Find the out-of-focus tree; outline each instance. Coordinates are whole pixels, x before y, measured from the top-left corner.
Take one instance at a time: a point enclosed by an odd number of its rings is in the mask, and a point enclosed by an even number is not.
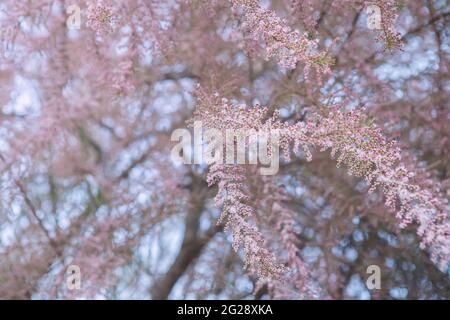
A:
[[[449,259],[450,251],[449,197],[450,193],[450,108],[448,103],[449,9],[446,1],[356,0],[220,0],[124,0],[40,0],[27,1],[5,0],[0,3],[0,299],[97,298],[341,299],[350,298],[450,299]],[[281,164],[276,176],[260,176],[258,165],[180,165],[171,158],[173,130],[187,127],[198,119],[208,128],[254,130],[281,130]],[[381,288],[371,290],[365,286],[371,264],[381,268]],[[79,288],[71,282],[74,275],[66,270],[79,270]]]

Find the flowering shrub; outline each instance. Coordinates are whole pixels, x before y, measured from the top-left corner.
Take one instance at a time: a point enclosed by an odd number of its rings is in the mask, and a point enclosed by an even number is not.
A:
[[[450,245],[449,203],[450,189],[450,137],[448,98],[447,8],[442,1],[356,0],[303,1],[211,0],[150,1],[144,0],[3,1],[0,9],[0,299],[153,298],[309,299],[390,298],[431,299],[448,298]],[[281,155],[275,175],[261,175],[262,163],[177,163],[171,158],[174,129],[194,130],[197,120],[207,129],[243,131],[246,152],[255,141],[248,138],[253,131],[268,134],[263,148],[271,157]],[[375,289],[365,286],[370,265],[381,269],[381,287]],[[198,143],[195,138],[181,141],[181,158],[194,156]],[[79,270],[81,282],[73,286],[70,270]],[[238,145],[237,137],[225,142]]]

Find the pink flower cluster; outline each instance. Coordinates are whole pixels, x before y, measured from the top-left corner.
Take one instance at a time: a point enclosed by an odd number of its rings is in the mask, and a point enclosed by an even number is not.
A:
[[[113,31],[118,19],[118,14],[117,7],[102,0],[100,1],[95,1],[92,3],[88,4],[87,11],[87,20],[86,25],[94,31],[98,35],[103,35],[109,33]]]
[[[285,191],[280,187],[275,186],[269,177],[265,177],[267,181],[265,188],[266,199],[270,203],[271,209],[271,221],[273,221],[280,236],[282,245],[287,254],[287,262],[288,272],[285,273],[285,278],[268,281],[269,290],[273,291],[272,295],[278,299],[286,299],[292,295],[293,290],[300,299],[310,299],[317,295],[313,287],[309,272],[308,267],[301,258],[300,245],[298,235],[295,231],[295,227],[297,223],[295,220],[296,213],[288,207],[285,203],[289,198],[285,195]]]
[[[366,6],[373,5],[379,6],[381,13],[381,32],[377,39],[385,44],[385,50],[392,51],[401,48],[403,44],[400,33],[395,29],[395,22],[398,16],[398,12],[401,7],[400,1],[396,0],[376,0],[372,1],[367,1],[363,4]]]
[[[251,36],[254,40],[258,40],[262,37],[266,47],[267,59],[275,58],[280,65],[288,69],[294,69],[299,62],[304,64],[305,77],[307,77],[310,69],[314,68],[318,74],[324,74],[331,73],[330,67],[333,65],[334,61],[327,51],[318,51],[318,40],[309,39],[307,35],[291,29],[286,22],[281,19],[272,11],[264,9],[259,5],[259,1],[255,0],[232,0],[233,8],[236,12],[242,7],[243,15],[243,22],[242,27],[249,32]]]
[[[238,252],[239,246],[243,247],[245,258],[245,267],[262,279],[277,279],[284,270],[283,266],[277,264],[274,256],[265,246],[264,239],[255,224],[250,223],[249,220],[254,214],[254,208],[246,203],[250,200],[245,189],[245,169],[243,166],[231,165],[213,165],[210,169],[207,179],[209,185],[218,184],[218,193],[215,199],[216,204],[218,207],[222,206],[222,213],[218,223],[225,221],[225,230],[231,229],[233,236],[233,249]]]
[[[220,101],[219,96],[208,97],[200,90],[196,90],[199,98],[199,106],[195,114],[197,120],[201,120],[210,127],[223,129],[228,128],[248,130],[253,129],[269,132],[276,129],[280,135],[280,145],[289,161],[290,146],[294,144],[294,150],[298,150],[302,146],[308,160],[312,159],[308,147],[316,147],[323,151],[331,148],[331,156],[336,158],[338,167],[342,164],[347,165],[349,174],[359,177],[363,177],[370,186],[370,193],[377,188],[381,189],[386,197],[386,206],[391,209],[396,210],[399,227],[403,228],[414,222],[418,225],[417,233],[421,239],[421,248],[430,248],[432,260],[442,268],[446,266],[450,258],[450,225],[448,221],[448,210],[447,201],[431,190],[424,188],[420,188],[412,182],[414,172],[409,172],[400,164],[401,156],[400,151],[394,142],[389,142],[382,134],[380,129],[368,120],[361,109],[345,112],[336,108],[329,110],[327,115],[316,115],[306,123],[300,122],[291,125],[280,121],[276,115],[270,118],[264,117],[268,109],[258,107],[247,109],[244,105],[234,106],[225,100]],[[231,206],[234,214],[241,209],[244,216],[249,215],[248,207],[238,205],[232,206],[233,200],[237,203],[244,198],[241,194],[236,193],[237,188],[228,200],[227,212]],[[220,171],[223,167],[215,167],[214,172],[214,177],[220,177]],[[207,102],[212,103],[208,109]],[[229,223],[241,222],[237,220]],[[225,170],[231,170],[228,166]],[[241,229],[240,225],[237,230]]]
[[[450,259],[450,225],[448,221],[449,214],[447,200],[439,195],[438,191],[422,188],[412,182],[416,173],[407,170],[400,162],[401,158],[400,150],[393,142],[389,142],[383,137],[380,129],[374,125],[368,123],[364,113],[360,110],[344,113],[334,109],[327,117],[321,117],[316,124],[309,126],[313,142],[324,150],[330,148],[332,156],[337,156],[338,165],[344,162],[348,167],[349,173],[359,177],[364,177],[371,187],[368,192],[372,192],[377,188],[381,189],[386,197],[386,207],[397,211],[396,215],[401,229],[412,223],[417,223],[417,233],[421,238],[421,247],[431,249],[431,260],[440,266],[441,270],[445,268]]]

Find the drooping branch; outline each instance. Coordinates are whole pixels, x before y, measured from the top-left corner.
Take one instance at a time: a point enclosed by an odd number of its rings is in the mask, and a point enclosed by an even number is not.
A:
[[[280,134],[280,146],[289,159],[290,145],[294,144],[294,151],[298,151],[301,145],[306,153],[306,158],[310,159],[309,146],[319,148],[321,152],[331,148],[331,156],[337,158],[337,166],[344,164],[348,167],[349,174],[364,178],[370,186],[370,193],[379,187],[386,197],[386,207],[395,210],[400,229],[412,223],[418,223],[417,233],[421,239],[421,247],[430,249],[432,261],[444,269],[450,258],[450,226],[448,222],[448,213],[446,200],[433,190],[423,189],[413,183],[414,172],[407,171],[401,163],[400,149],[393,142],[389,142],[382,134],[380,129],[374,124],[368,121],[361,109],[348,112],[341,111],[335,107],[330,110],[327,115],[316,115],[306,123],[300,122],[290,125],[279,120],[276,114],[271,118],[265,120],[264,115],[268,109],[258,107],[248,108],[244,105],[232,105],[225,99],[221,99],[217,96],[207,96],[203,90],[199,89],[197,93],[199,103],[195,116],[198,121],[202,121],[207,127],[220,129],[229,128],[240,128],[244,130],[261,130],[265,132],[276,132]],[[232,200],[237,203],[238,198]]]

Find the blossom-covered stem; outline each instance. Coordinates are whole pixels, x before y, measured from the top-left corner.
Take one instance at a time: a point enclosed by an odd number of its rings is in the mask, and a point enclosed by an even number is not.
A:
[[[318,74],[324,74],[331,73],[330,67],[334,64],[333,60],[326,51],[318,51],[318,41],[309,39],[308,36],[290,28],[287,23],[278,17],[275,12],[262,8],[257,0],[232,0],[233,9],[238,11],[238,8],[242,8],[244,21],[242,27],[249,32],[254,40],[259,40],[262,35],[265,44],[267,55],[267,59],[271,58],[275,58],[280,65],[288,69],[294,69],[299,62],[303,64],[306,78],[311,68],[315,69]]]
[[[233,248],[237,252],[242,245],[243,248],[245,265],[252,273],[257,275],[260,279],[277,279],[283,271],[283,267],[276,263],[274,255],[269,250],[265,248],[264,240],[257,227],[249,221],[254,214],[254,209],[244,202],[249,201],[249,197],[245,192],[245,170],[243,166],[233,165],[213,165],[209,171],[207,180],[209,185],[218,183],[218,192],[215,199],[216,205],[222,207],[222,212],[218,224],[225,222],[225,230],[231,229],[233,236]]]
[[[285,202],[289,199],[285,194],[285,190],[274,185],[272,177],[264,177],[264,192],[266,200],[269,204],[270,216],[270,222],[274,222],[284,250],[287,254],[286,264],[288,269],[283,278],[267,282],[270,293],[276,299],[285,299],[293,295],[293,291],[297,297],[301,299],[307,299],[317,296],[312,284],[308,267],[302,259],[301,254],[299,237],[295,230],[296,222],[295,217],[296,213],[292,210],[288,208]]]
[[[208,123],[209,127],[223,129],[227,127],[260,130],[267,132],[276,132],[280,134],[280,146],[288,159],[290,152],[290,147],[293,143],[295,152],[302,146],[307,158],[311,158],[309,147],[316,147],[323,151],[331,148],[331,157],[336,158],[338,167],[342,164],[347,165],[349,174],[359,177],[363,177],[370,186],[369,193],[378,188],[382,190],[386,198],[386,207],[395,210],[400,229],[414,222],[418,225],[417,233],[421,239],[421,247],[431,249],[431,259],[443,270],[446,266],[450,258],[450,225],[448,221],[448,209],[446,200],[438,196],[431,190],[421,189],[412,182],[414,172],[408,172],[401,163],[401,152],[395,143],[386,139],[376,125],[367,120],[363,110],[358,109],[348,112],[344,112],[336,108],[329,111],[327,115],[317,115],[305,123],[301,122],[293,124],[288,124],[279,120],[276,114],[272,118],[263,117],[268,109],[256,107],[247,109],[244,105],[234,106],[226,100],[221,100],[217,97],[207,97],[200,89],[199,94],[199,108],[196,113],[197,119]],[[207,103],[213,103],[208,111]]]

